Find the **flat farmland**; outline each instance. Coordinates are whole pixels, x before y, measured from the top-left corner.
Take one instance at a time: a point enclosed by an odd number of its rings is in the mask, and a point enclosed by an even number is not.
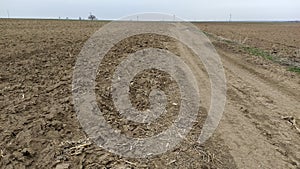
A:
[[[143,159],[126,158],[114,154],[98,146],[86,135],[77,118],[72,95],[72,87],[73,73],[77,57],[85,43],[90,37],[107,22],[96,21],[41,20],[0,19],[0,56],[1,60],[0,71],[0,168],[187,168],[300,168],[300,77],[299,73],[300,53],[300,23],[194,23],[208,36],[221,58],[225,71],[227,83],[226,104],[222,119],[215,133],[205,144],[198,144],[197,140],[211,103],[205,101],[199,112],[197,121],[187,136],[179,145],[163,154]],[[114,106],[112,97],[109,93],[111,88],[111,75],[122,59],[139,50],[147,48],[156,48],[168,50],[184,59],[192,68],[201,89],[201,97],[205,99],[210,97],[210,89],[209,80],[203,64],[195,58],[193,52],[172,38],[154,34],[143,34],[124,39],[109,51],[99,68],[95,89],[98,105],[103,112],[106,120],[115,128],[130,137],[142,137],[155,135],[167,129],[178,115],[179,105],[171,103],[178,102],[178,90],[168,93],[167,114],[159,118],[157,122],[149,126],[137,124],[121,118]],[[149,70],[133,79],[130,98],[134,106],[143,110],[149,107],[149,95],[152,85],[162,90],[169,91],[174,87],[174,82],[164,72]]]
[[[300,27],[300,23],[284,22],[272,23],[249,23],[246,22],[242,23],[201,23],[195,24],[203,31],[208,32],[236,43],[246,45],[264,50],[269,53],[283,58],[286,58],[292,62],[300,62],[300,39],[299,41],[300,33],[299,31]]]

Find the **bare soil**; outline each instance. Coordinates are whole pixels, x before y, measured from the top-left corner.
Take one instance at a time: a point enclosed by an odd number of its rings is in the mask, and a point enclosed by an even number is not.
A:
[[[281,22],[283,23],[201,23],[195,24],[202,30],[230,40],[247,45],[265,50],[272,54],[288,58],[293,61],[300,63],[300,32],[298,31],[300,28],[300,23]]]
[[[105,23],[101,22],[76,21],[34,20],[14,20],[0,19],[0,56],[1,60],[0,91],[0,168],[153,168],[296,168],[300,168],[300,78],[299,74],[287,71],[285,67],[266,59],[245,53],[234,43],[229,43],[216,36],[220,36],[234,41],[236,36],[248,36],[247,40],[243,43],[267,50],[272,50],[272,45],[276,46],[278,53],[284,57],[289,57],[300,44],[299,24],[286,23],[258,24],[251,23],[241,24],[233,23],[227,24],[203,23],[198,26],[216,37],[210,37],[221,57],[226,73],[228,91],[226,107],[222,119],[216,132],[205,144],[200,145],[196,142],[199,135],[209,107],[209,103],[205,102],[199,111],[198,121],[188,136],[176,148],[161,155],[145,159],[134,159],[121,157],[111,153],[99,147],[89,140],[78,122],[72,99],[72,76],[76,58],[87,39]],[[109,93],[110,81],[111,74],[121,59],[131,53],[144,48],[152,47],[170,50],[184,59],[192,68],[200,85],[201,93],[204,98],[209,98],[210,92],[209,80],[204,67],[189,49],[169,37],[151,34],[146,34],[125,39],[117,44],[106,56],[99,68],[96,90],[98,106],[105,112],[105,118],[116,128],[120,129],[122,133],[132,137],[150,136],[160,132],[168,127],[176,117],[179,105],[167,104],[168,113],[157,120],[157,125],[149,126],[144,126],[125,120],[118,116]],[[142,110],[149,107],[148,95],[153,86],[167,92],[171,89],[176,89],[168,94],[168,100],[172,103],[179,101],[175,83],[166,73],[155,70],[148,70],[135,77],[130,96],[133,105]],[[299,56],[295,55],[295,63]]]

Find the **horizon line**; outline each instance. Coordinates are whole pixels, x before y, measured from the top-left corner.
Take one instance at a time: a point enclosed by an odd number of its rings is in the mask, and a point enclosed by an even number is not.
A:
[[[95,19],[97,20],[92,20],[95,22],[100,21],[106,22],[119,21],[123,21],[142,22],[228,22],[226,23],[235,22],[300,22],[300,20],[278,20],[238,20],[230,20],[232,21],[226,20],[185,20],[181,21],[175,20],[133,20],[135,19],[127,20],[109,19]],[[83,18],[79,19],[79,17],[75,19],[76,18],[62,18],[44,17],[4,17],[0,17],[0,19],[18,19],[23,20],[21,19],[28,20],[53,20],[70,21],[93,21],[85,18]]]

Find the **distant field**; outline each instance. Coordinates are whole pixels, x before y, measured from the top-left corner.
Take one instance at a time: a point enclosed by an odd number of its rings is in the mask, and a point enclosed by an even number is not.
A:
[[[292,61],[296,62],[300,65],[300,23],[278,22],[272,23],[266,22],[268,23],[238,23],[232,22],[234,23],[194,23],[202,30],[233,41],[239,43],[262,49],[272,54],[287,58]]]

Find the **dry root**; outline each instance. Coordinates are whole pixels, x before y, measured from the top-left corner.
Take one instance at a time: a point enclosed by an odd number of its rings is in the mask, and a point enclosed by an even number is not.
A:
[[[292,124],[292,125],[298,132],[300,135],[300,129],[297,127],[296,120],[293,116],[286,116],[281,118],[284,120],[286,120]]]
[[[84,139],[82,140],[74,141],[70,141],[62,142],[60,145],[62,148],[63,146],[66,152],[67,153],[71,155],[78,155],[82,153],[84,149],[85,148],[91,145],[92,144],[90,140],[88,139]]]

